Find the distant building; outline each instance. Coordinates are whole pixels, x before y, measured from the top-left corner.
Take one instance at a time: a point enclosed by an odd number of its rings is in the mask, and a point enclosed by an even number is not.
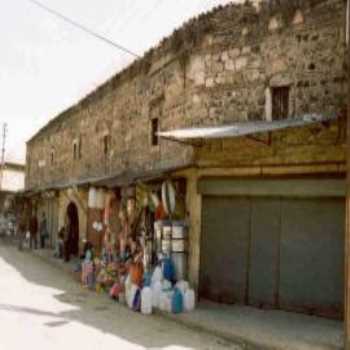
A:
[[[1,190],[11,192],[16,192],[23,191],[25,186],[25,165],[14,163],[7,162],[5,165],[3,172],[2,179]]]
[[[3,213],[8,210],[11,210],[14,204],[15,195],[19,193],[24,191],[25,181],[25,165],[20,164],[16,163],[6,162],[4,167],[2,171],[2,177],[0,187],[0,212]]]

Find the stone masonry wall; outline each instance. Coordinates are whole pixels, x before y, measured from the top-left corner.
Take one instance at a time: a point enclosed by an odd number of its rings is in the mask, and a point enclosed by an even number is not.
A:
[[[217,163],[217,154],[226,149],[240,153],[239,162],[250,146],[245,140],[236,147],[236,141],[209,145],[212,151],[207,154],[208,148],[195,152],[192,147],[164,140],[157,146],[151,146],[151,118],[158,117],[161,130],[202,125],[221,125],[236,121],[261,120],[269,119],[269,88],[290,85],[290,117],[297,117],[310,112],[324,113],[341,111],[346,103],[347,84],[345,46],[345,2],[341,0],[284,0],[256,3],[234,4],[218,8],[189,22],[141,59],[113,78],[78,104],[62,114],[40,131],[28,142],[27,163],[27,189],[36,188],[55,183],[64,183],[75,179],[101,176],[117,173],[127,169],[153,169],[183,165],[205,159],[206,165]],[[320,148],[314,147],[313,143],[326,145],[328,141],[337,138],[338,128],[323,129],[311,137],[306,130],[307,140],[299,150],[303,156],[302,161],[337,161],[345,158],[339,147],[331,148],[326,157],[318,155]],[[299,159],[284,156],[292,152],[290,142],[277,142],[281,160],[295,162]],[[103,140],[106,135],[110,136],[111,148],[106,156],[103,150]],[[81,159],[73,159],[74,142],[81,145]],[[256,147],[257,156],[262,152],[277,152]],[[221,160],[226,161],[223,154]]]

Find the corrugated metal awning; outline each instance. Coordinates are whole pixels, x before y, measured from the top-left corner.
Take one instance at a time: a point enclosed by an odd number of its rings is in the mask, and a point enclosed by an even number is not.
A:
[[[158,132],[158,136],[175,141],[180,141],[202,139],[213,139],[230,138],[243,136],[260,133],[275,131],[290,128],[301,127],[313,124],[326,122],[336,120],[337,116],[334,114],[325,115],[321,114],[308,114],[301,117],[295,118],[290,118],[285,120],[267,121],[262,121],[240,122],[228,125],[211,127],[193,128],[178,129],[169,131]]]
[[[145,182],[149,181],[153,181],[161,179],[167,176],[173,172],[188,168],[191,164],[186,165],[157,169],[141,170],[143,169],[135,170],[131,170],[125,171],[116,175],[113,175],[107,178],[93,182],[92,181],[91,185],[99,187],[105,187],[109,188],[130,186],[138,181]]]
[[[63,190],[72,187],[84,187],[90,186],[112,188],[129,186],[139,181],[145,182],[149,181],[153,181],[164,178],[173,172],[182,170],[193,166],[193,164],[189,163],[183,165],[153,169],[142,169],[128,170],[101,177],[82,178],[65,182],[48,184],[37,188],[27,189],[25,193],[29,196],[33,196],[41,193],[42,192],[54,190]]]

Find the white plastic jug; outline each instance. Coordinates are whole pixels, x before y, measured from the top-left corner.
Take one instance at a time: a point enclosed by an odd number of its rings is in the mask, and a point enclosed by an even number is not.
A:
[[[154,308],[159,308],[160,300],[160,296],[162,288],[162,283],[159,281],[158,281],[153,284],[152,285],[152,304]]]
[[[162,268],[159,266],[157,266],[154,271],[151,279],[152,284],[153,284],[159,281],[161,282],[163,279],[163,275]]]
[[[164,291],[168,291],[172,289],[172,285],[170,281],[166,280],[163,280],[162,285],[162,290]]]
[[[194,310],[195,308],[195,294],[194,290],[190,289],[189,289],[185,292],[184,305],[184,309],[186,312],[190,312]]]
[[[153,314],[152,313],[152,292],[151,288],[147,287],[144,287],[141,293],[141,313],[147,315]]]
[[[171,312],[172,304],[172,300],[173,292],[166,292],[162,291],[160,295],[160,299],[159,306],[160,310],[166,312]]]

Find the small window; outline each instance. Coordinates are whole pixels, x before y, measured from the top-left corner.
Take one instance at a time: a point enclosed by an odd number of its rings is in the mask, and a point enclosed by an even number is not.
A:
[[[78,149],[78,155],[79,159],[82,159],[82,139],[80,136],[79,140]]]
[[[54,165],[55,159],[54,155],[55,157],[54,151],[55,150],[51,149],[50,157],[50,161],[51,165]]]
[[[78,159],[78,147],[77,142],[74,142],[73,147],[73,159],[76,160]]]
[[[151,122],[151,142],[152,146],[156,146],[159,145],[159,137],[157,133],[158,133],[159,129],[159,122],[158,118],[153,118]]]
[[[272,119],[274,120],[278,120],[287,119],[289,116],[289,98],[290,88],[286,86],[284,87],[276,87],[272,88]]]
[[[103,151],[105,156],[107,156],[109,154],[110,150],[110,146],[111,140],[110,135],[105,135],[103,138]]]

